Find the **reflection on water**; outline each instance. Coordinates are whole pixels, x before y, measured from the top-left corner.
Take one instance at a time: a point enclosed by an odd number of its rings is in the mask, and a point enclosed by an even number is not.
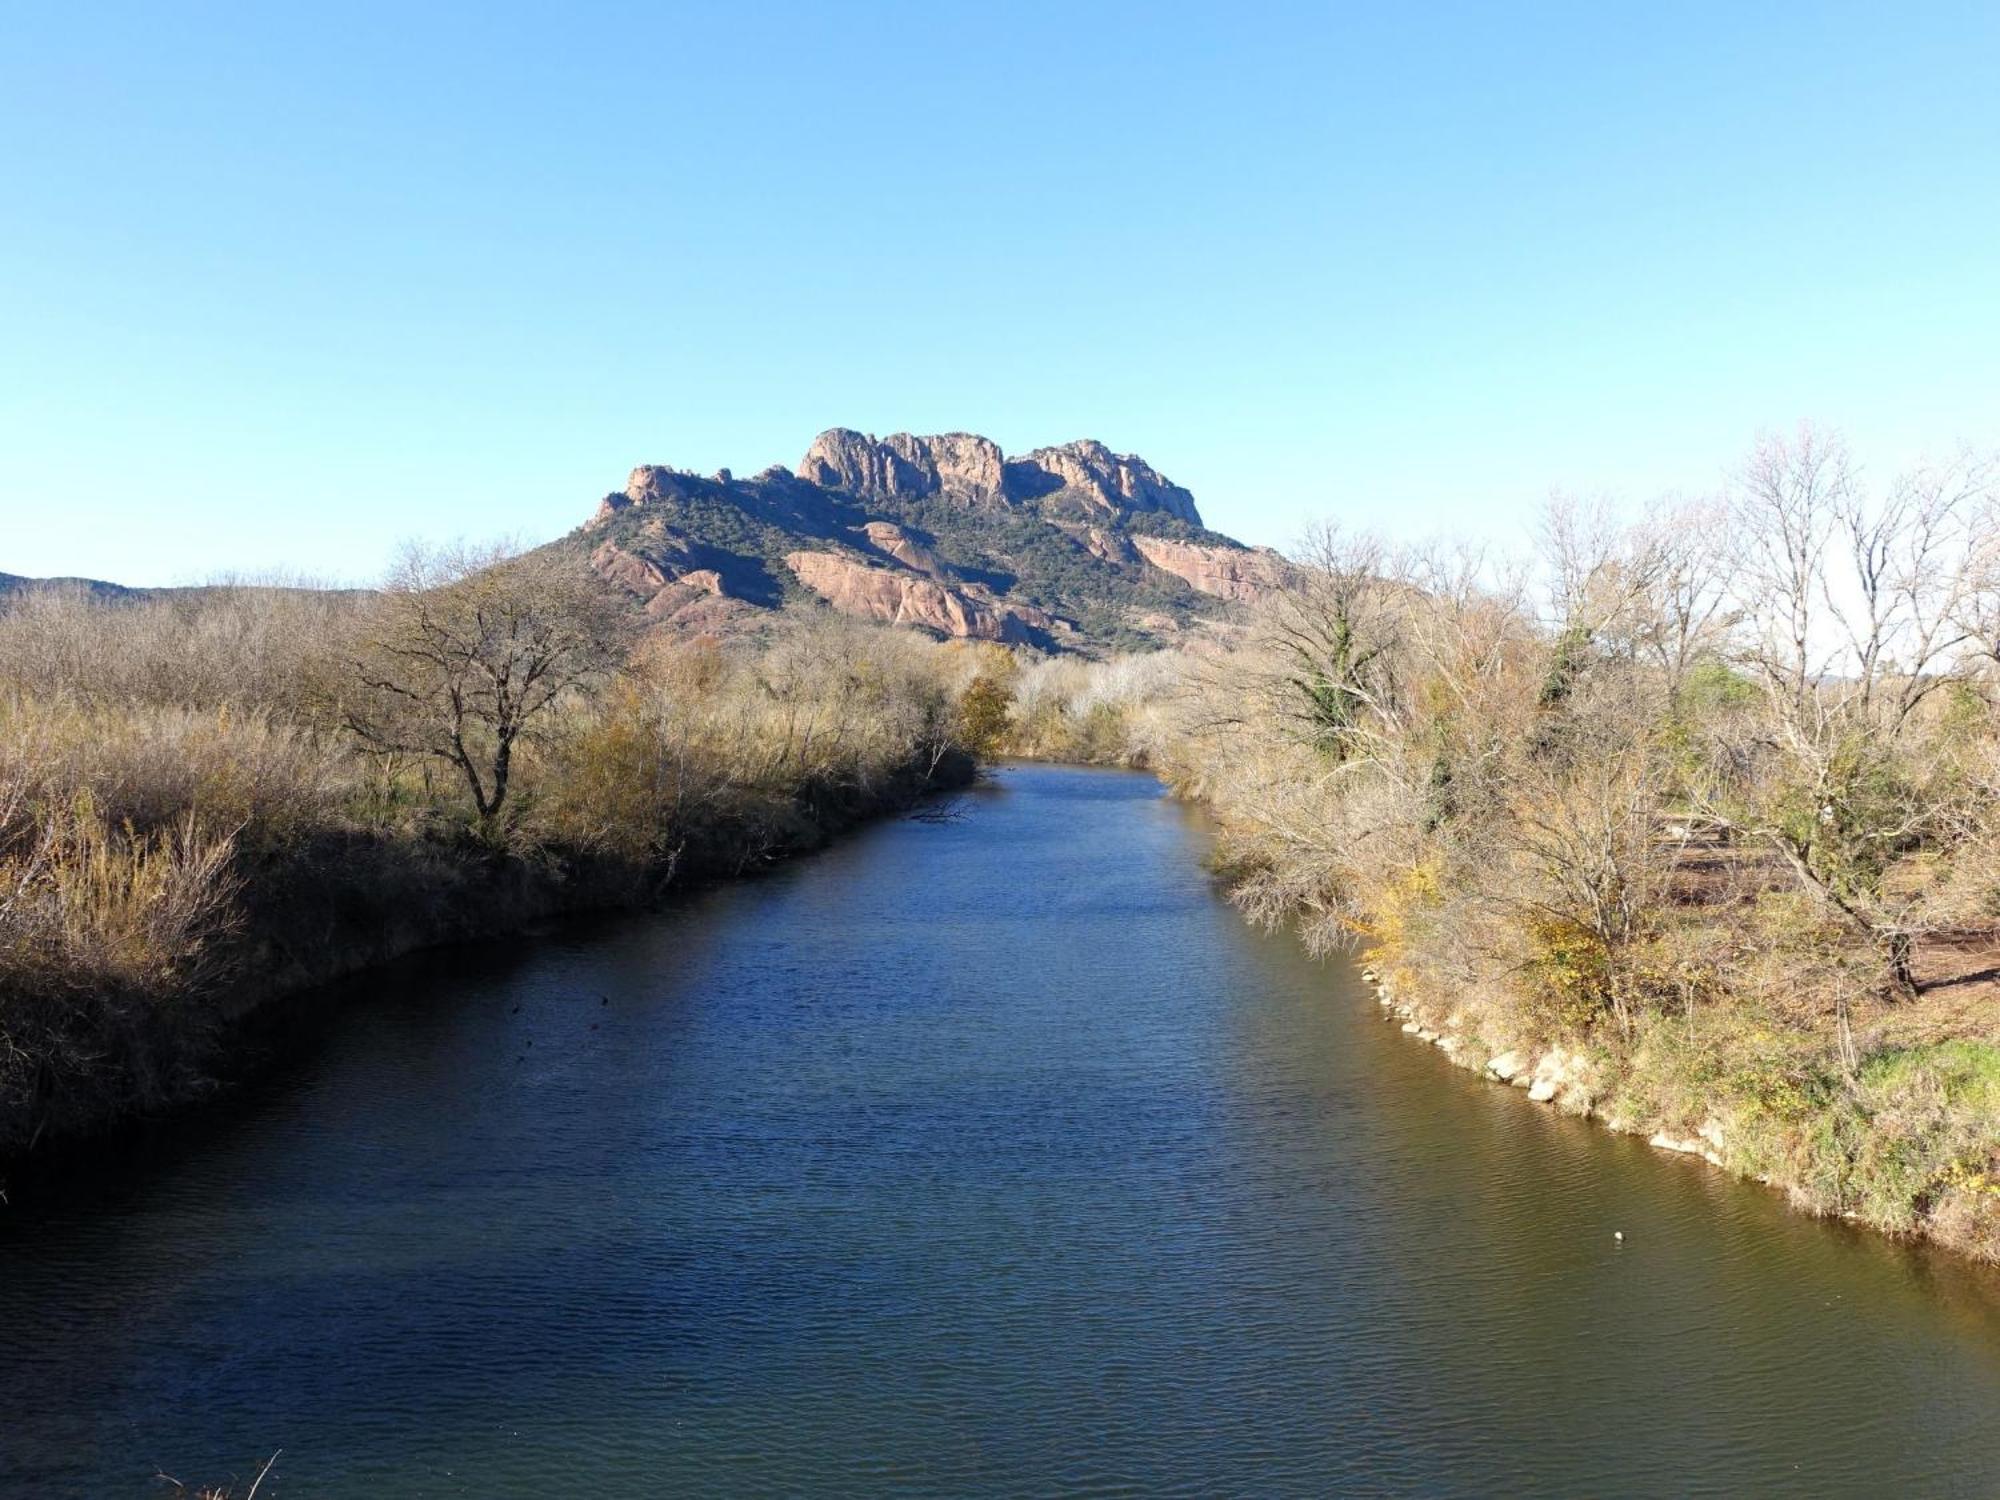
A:
[[[571,928],[536,943],[423,957],[381,974],[310,1061],[161,1143],[131,1168],[0,1220],[0,1494],[145,1494],[150,1474],[241,1475],[282,1446],[273,1494],[387,1497],[804,1493],[2000,1494],[2000,1287],[1972,1268],[1789,1215],[1773,1195],[1540,1109],[1458,1071],[1384,1022],[1345,971],[1244,926],[1207,886],[1199,825],[1135,775],[1013,767],[954,824],[897,823],[763,881],[710,893],[669,914]]]

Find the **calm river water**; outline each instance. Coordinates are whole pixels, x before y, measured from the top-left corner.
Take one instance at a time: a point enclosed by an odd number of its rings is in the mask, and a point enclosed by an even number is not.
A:
[[[1348,971],[1246,927],[1210,890],[1200,823],[1136,775],[1017,766],[968,799],[957,822],[889,824],[766,879],[708,893],[667,914],[587,924],[490,950],[431,955],[378,974],[311,1058],[150,1147],[146,1158],[0,1216],[0,1496],[158,1494],[152,1475],[244,1480],[281,1447],[265,1497],[1129,1494],[2000,1495],[2000,1285],[1972,1268],[1789,1214],[1774,1195],[1553,1114],[1457,1070],[1386,1023]]]

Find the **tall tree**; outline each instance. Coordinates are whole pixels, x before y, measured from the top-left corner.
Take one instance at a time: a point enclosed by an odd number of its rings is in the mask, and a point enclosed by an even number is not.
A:
[[[483,825],[499,818],[512,786],[516,751],[561,701],[593,686],[621,660],[628,637],[627,613],[573,558],[547,553],[513,556],[503,548],[432,551],[412,547],[392,575],[353,652],[353,691],[343,705],[346,725],[364,747],[380,754],[412,754],[442,760],[458,771]]]

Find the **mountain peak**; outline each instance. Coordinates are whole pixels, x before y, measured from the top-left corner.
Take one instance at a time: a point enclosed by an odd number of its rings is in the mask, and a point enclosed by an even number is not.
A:
[[[865,500],[911,500],[938,497],[969,506],[1031,506],[1041,511],[1066,508],[1121,516],[1154,511],[1199,527],[1202,523],[1191,493],[1136,456],[1116,453],[1096,439],[1082,439],[1009,458],[992,439],[965,431],[925,436],[897,432],[881,439],[852,429],[832,428],[816,437],[795,472],[800,479]]]
[[[836,428],[820,433],[795,471],[800,479],[862,498],[916,499],[936,495],[970,505],[986,505],[1003,501],[1003,456],[998,445],[979,434],[951,433],[929,436],[896,433],[882,439],[850,429]]]

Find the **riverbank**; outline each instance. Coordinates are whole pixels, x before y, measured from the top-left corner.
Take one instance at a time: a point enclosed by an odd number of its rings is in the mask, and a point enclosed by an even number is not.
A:
[[[1456,1066],[1527,1093],[1530,1100],[1582,1118],[1780,1191],[1796,1210],[1904,1238],[1921,1238],[1987,1264],[2000,1264],[2000,1181],[1986,1165],[1995,1146],[1990,1121],[2000,1106],[2000,1051],[1976,1038],[1953,1038],[1912,1046],[1881,1046],[1855,1068],[1767,1027],[1730,1022],[1730,1041],[1704,1037],[1702,1024],[1641,1026],[1628,1038],[1601,1035],[1565,1043],[1521,1028],[1509,1008],[1413,982],[1405,969],[1398,983],[1363,968],[1386,1015],[1414,1039],[1436,1047]]]
[[[277,1000],[288,1018],[314,987],[424,946],[468,942],[561,914],[647,906],[670,890],[766,867],[973,776],[983,744],[960,710],[979,659],[920,638],[813,613],[776,620],[765,636],[728,643],[627,637],[625,619],[600,620],[605,602],[569,576],[508,581],[491,568],[383,601],[298,591],[236,590],[148,605],[40,595],[0,612],[0,1164],[195,1102],[251,1066],[273,1038]],[[438,656],[425,644],[429,630],[471,645]]]
[[[672,861],[639,862],[588,849],[539,848],[526,856],[464,840],[423,847],[349,836],[291,862],[268,861],[237,871],[239,920],[225,982],[181,994],[109,994],[78,1010],[63,1055],[88,1061],[70,1072],[45,1065],[33,1093],[14,1093],[0,1110],[0,1197],[36,1154],[62,1147],[66,1162],[94,1139],[188,1108],[259,1073],[291,1050],[291,1035],[315,991],[411,953],[516,932],[529,924],[591,913],[644,909],[718,881],[744,878],[817,851],[863,824],[908,812],[929,797],[971,785],[978,771],[972,756],[958,752],[905,765],[869,786],[805,786],[762,827],[688,827]],[[51,1009],[54,999],[14,994],[0,1011],[17,1035],[33,1023],[32,1008]]]
[[[1761,733],[1757,692],[1717,664],[1673,690],[1624,657],[1589,663],[1604,680],[1586,687],[1551,674],[1556,646],[1527,619],[1484,597],[1408,591],[1368,604],[1369,580],[1346,580],[1354,595],[1320,603],[1331,618],[1395,644],[1366,721],[1337,732],[1311,716],[1339,707],[1283,648],[1250,639],[1172,658],[1063,669],[1029,688],[1012,749],[1150,768],[1179,796],[1208,808],[1220,828],[1216,865],[1239,907],[1260,924],[1292,926],[1319,952],[1357,954],[1390,990],[1393,1020],[1474,1071],[1515,1084],[1545,1103],[1779,1189],[1798,1210],[1940,1244],[1978,1261],[2000,1262],[2000,936],[1991,919],[1994,800],[1985,794],[1992,712],[1967,689],[1906,734],[1906,765],[1943,760],[1912,814],[1930,844],[1857,839],[1870,863],[1822,893],[1785,854],[1796,818],[1765,834],[1732,825],[1754,792],[1786,816],[1808,805],[1814,830],[1849,815],[1837,784],[1811,804],[1799,793],[1707,784],[1695,748]],[[1869,880],[1902,922],[1886,943],[1840,907]],[[1904,768],[1853,773],[1856,798],[1914,797]],[[1281,641],[1306,640],[1305,601],[1285,599],[1267,629]],[[1853,819],[1887,816],[1871,801]]]
[[[1695,922],[1677,935],[1680,951],[1704,951],[1703,964],[1661,974],[1682,984],[1679,1005],[1646,1007],[1580,1024],[1503,933],[1458,926],[1434,885],[1421,878],[1365,898],[1344,893],[1339,926],[1390,1021],[1455,1064],[1548,1106],[1776,1189],[1800,1212],[1840,1219],[1897,1237],[1928,1240],[1978,1261],[2000,1264],[2000,1048],[1985,1021],[1984,996],[1945,985],[1914,1000],[1899,999],[1839,965],[1815,978],[1834,987],[1832,1001],[1776,1005],[1759,990],[1728,988],[1726,975],[1818,942],[1839,958],[1838,936],[1811,922],[1755,951],[1742,934]],[[1274,905],[1268,880],[1284,852],[1266,826],[1244,820],[1226,794],[1196,797],[1226,829],[1220,870],[1239,902],[1266,924],[1279,919],[1327,938],[1326,906],[1298,888]],[[1812,1025],[1832,1011],[1837,1025]]]

